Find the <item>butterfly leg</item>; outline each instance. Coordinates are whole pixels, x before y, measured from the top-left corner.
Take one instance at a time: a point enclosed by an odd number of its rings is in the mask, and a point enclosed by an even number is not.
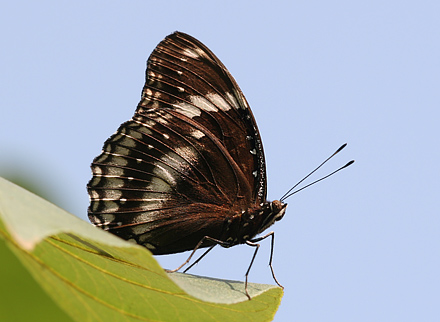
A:
[[[214,248],[218,244],[224,247],[230,247],[231,245],[232,244],[213,238],[208,236],[204,236],[196,246],[193,250],[190,255],[184,263],[177,268],[173,270],[166,270],[166,271],[171,273],[179,270],[184,266],[189,263],[189,262],[195,253],[201,246],[206,240],[208,240],[214,242],[215,244],[209,247],[210,248],[201,255],[194,263],[187,268],[184,272],[188,271],[191,268],[197,263]]]
[[[249,245],[254,246],[248,243],[252,243],[254,244],[270,236],[271,238],[271,250],[270,255],[269,266],[271,270],[271,274],[272,274],[274,280],[277,284],[279,286],[282,288],[284,288],[278,281],[276,277],[275,276],[274,270],[272,264],[273,255],[274,245],[274,232],[272,231],[267,234],[261,237],[253,239],[250,241],[245,242]],[[256,254],[256,251],[255,250],[254,257],[252,260],[251,264],[251,266]],[[249,266],[248,273],[250,269],[250,267]],[[246,278],[247,280],[247,275]]]
[[[218,244],[216,244],[212,246],[207,250],[192,264],[187,268],[184,270],[184,274],[185,273],[195,265],[206,255]]]
[[[248,268],[245,274],[245,292],[249,300],[251,300],[251,298],[248,292],[248,276],[251,268],[255,259],[260,246],[261,245],[255,242],[257,242],[262,239],[256,239],[258,240],[246,241],[246,244],[250,246],[255,247],[255,250],[252,259]]]

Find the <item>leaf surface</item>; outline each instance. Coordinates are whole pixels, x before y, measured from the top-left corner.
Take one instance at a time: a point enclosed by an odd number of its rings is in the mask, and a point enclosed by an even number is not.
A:
[[[37,282],[41,289],[36,288],[36,296],[43,298],[46,292],[54,302],[47,300],[44,305],[52,307],[54,311],[65,311],[74,321],[258,321],[271,321],[281,301],[282,290],[277,286],[249,283],[249,290],[252,300],[248,300],[244,293],[244,283],[177,273],[166,274],[148,250],[142,247],[125,241],[91,225],[0,177],[0,253],[2,263],[13,254],[20,260],[14,263],[23,267],[13,269],[19,272],[18,280],[23,280],[29,273]],[[14,309],[0,307],[0,313],[5,317],[14,316]],[[7,273],[0,276],[2,285],[10,278]],[[8,296],[9,292],[7,288],[1,288],[1,297]],[[32,286],[32,280],[28,278],[25,290]],[[5,267],[15,261],[9,260]],[[54,303],[63,310],[58,310]]]

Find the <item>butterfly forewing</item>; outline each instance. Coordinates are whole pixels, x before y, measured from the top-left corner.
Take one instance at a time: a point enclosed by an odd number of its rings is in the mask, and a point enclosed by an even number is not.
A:
[[[125,239],[130,239],[149,248],[155,254],[173,253],[192,249],[205,235],[224,241],[228,233],[225,226],[232,217],[266,201],[266,179],[264,157],[261,140],[251,111],[240,89],[228,71],[210,50],[191,36],[177,32],[163,40],[152,53],[147,64],[146,81],[136,113],[131,120],[122,124],[116,133],[105,142],[102,153],[93,160],[92,167],[93,177],[88,185],[91,202],[89,209],[89,217],[92,223]]]
[[[266,185],[264,156],[260,138],[254,117],[244,96],[234,79],[217,57],[203,44],[191,36],[181,33],[173,33],[158,45],[149,58],[146,75],[147,79],[143,92],[143,97],[137,110],[140,114],[144,107],[158,107],[170,109],[196,122],[198,126],[203,127],[203,131],[212,134],[219,140],[221,145],[231,157],[233,162],[237,163],[250,186],[245,189],[245,193],[251,193],[253,199],[265,200],[266,194]]]

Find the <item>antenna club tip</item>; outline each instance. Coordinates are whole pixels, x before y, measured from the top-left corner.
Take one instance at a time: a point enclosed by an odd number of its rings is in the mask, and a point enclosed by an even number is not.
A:
[[[341,146],[340,146],[334,154],[338,153],[347,146],[347,143],[345,143]]]
[[[349,166],[353,164],[355,161],[356,160],[352,160],[348,162],[344,167],[344,168]]]

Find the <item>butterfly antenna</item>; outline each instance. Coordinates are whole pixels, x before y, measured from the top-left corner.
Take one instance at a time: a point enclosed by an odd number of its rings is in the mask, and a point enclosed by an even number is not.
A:
[[[327,175],[305,186],[298,190],[291,192],[293,190],[305,180],[314,173],[320,168],[328,161],[332,158],[343,149],[347,146],[347,143],[345,143],[341,146],[331,155],[312,171],[286,192],[280,199],[280,201],[282,201],[286,199],[292,195],[318,182],[323,180],[341,170],[349,166],[354,163],[354,160],[349,161],[348,163],[338,169]]]

